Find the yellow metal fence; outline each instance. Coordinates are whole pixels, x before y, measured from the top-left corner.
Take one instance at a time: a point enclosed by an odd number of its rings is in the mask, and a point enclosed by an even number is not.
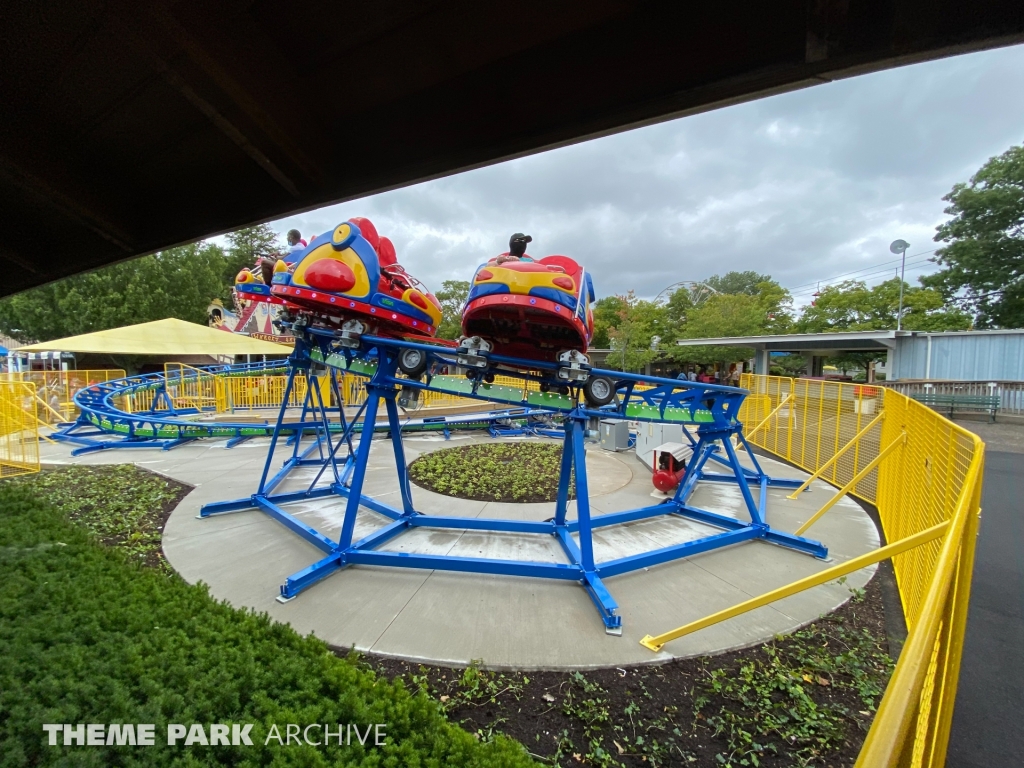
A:
[[[166,394],[175,409],[197,409],[205,412],[228,413],[247,410],[279,408],[287,380],[285,373],[242,376],[225,373],[213,373],[181,363],[166,363],[165,368]],[[40,371],[0,374],[0,382],[20,383],[29,386],[33,402],[31,412],[38,425],[47,426],[63,421],[72,421],[80,414],[73,400],[74,394],[86,386],[126,377],[126,371],[118,369],[96,370]],[[359,406],[366,398],[365,377],[338,373],[339,390],[346,405]],[[115,404],[127,413],[140,413],[151,410],[157,395],[156,389],[145,389],[117,398]],[[475,401],[444,393],[422,392],[420,400],[423,407],[434,407],[467,404]],[[298,375],[289,398],[289,406],[300,408],[307,394],[307,379]],[[318,378],[325,401],[331,405],[338,405],[330,390],[329,374],[320,374]],[[519,381],[498,376],[497,382],[508,384]],[[166,402],[159,402],[156,410],[167,410]],[[536,383],[531,383],[530,389],[536,389]]]
[[[746,374],[740,384],[751,391],[739,418],[750,428],[747,441],[813,473],[823,469],[822,478],[845,487],[884,453],[877,465],[852,487],[851,492],[877,507],[887,541],[896,542],[921,533],[937,525],[949,523],[943,536],[892,557],[909,636],[857,763],[858,768],[889,766],[943,766],[957,684],[980,509],[984,446],[977,436],[895,391],[872,386]]]
[[[35,387],[30,383],[6,380],[0,382],[0,479],[39,471],[40,467],[38,425]]]
[[[11,382],[19,382],[31,385],[35,402],[35,416],[41,424],[48,425],[63,421],[72,421],[78,416],[78,410],[73,401],[74,395],[80,390],[90,385],[125,377],[125,371],[118,369],[98,369],[93,370],[43,371],[31,371],[0,374],[0,381]]]

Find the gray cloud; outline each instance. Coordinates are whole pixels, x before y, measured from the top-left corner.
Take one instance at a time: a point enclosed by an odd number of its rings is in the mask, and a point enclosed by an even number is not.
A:
[[[306,234],[324,232],[350,216],[367,216],[395,242],[401,263],[433,289],[446,279],[468,279],[476,265],[506,248],[509,234],[521,230],[533,235],[532,256],[562,253],[578,258],[593,274],[599,296],[634,290],[650,298],[670,283],[737,269],[767,272],[794,290],[798,305],[811,298],[807,284],[891,260],[887,244],[899,236],[911,242],[910,254],[931,250],[935,226],[945,219],[942,198],[956,181],[965,181],[985,160],[1024,140],[1024,47],[1019,46],[911,66],[841,81],[640,129],[282,219],[273,224],[282,231],[295,226]],[[909,280],[923,272],[908,269]],[[870,283],[891,275],[869,276]]]

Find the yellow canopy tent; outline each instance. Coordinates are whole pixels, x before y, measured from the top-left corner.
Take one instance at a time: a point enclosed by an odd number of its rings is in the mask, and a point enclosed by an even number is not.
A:
[[[286,355],[292,352],[291,347],[172,318],[79,335],[21,347],[16,352],[34,352],[55,351],[120,355],[200,355],[215,356],[238,355]]]

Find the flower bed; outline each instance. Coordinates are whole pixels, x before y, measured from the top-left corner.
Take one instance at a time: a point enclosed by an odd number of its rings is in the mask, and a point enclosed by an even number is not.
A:
[[[487,501],[528,502],[548,502],[556,500],[562,449],[562,443],[516,442],[497,442],[452,448],[434,452],[416,459],[409,467],[410,478],[419,485],[434,492],[459,498]],[[570,498],[574,497],[570,483]]]

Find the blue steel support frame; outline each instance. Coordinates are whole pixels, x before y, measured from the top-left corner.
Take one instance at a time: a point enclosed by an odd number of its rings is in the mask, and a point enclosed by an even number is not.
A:
[[[288,513],[281,505],[334,495],[348,490],[344,485],[348,480],[354,458],[351,453],[346,457],[343,470],[339,473],[336,454],[343,445],[351,446],[351,432],[356,423],[347,421],[334,372],[330,372],[332,391],[338,401],[337,409],[341,434],[336,442],[332,441],[328,414],[334,411],[324,398],[317,377],[309,375],[311,364],[303,340],[297,338],[295,350],[289,360],[289,372],[275,427],[256,493],[246,498],[206,504],[200,511],[200,517],[254,508],[262,510],[314,545],[323,548],[328,539]],[[289,425],[289,430],[295,429],[290,455],[274,475],[270,475],[277,446],[283,434],[287,409],[296,376],[307,375],[307,393],[299,423]],[[297,466],[321,466],[319,471],[304,491],[273,494],[275,490]],[[332,469],[333,483],[322,486],[317,485],[328,466]],[[303,436],[312,431],[314,438],[309,446],[302,447]],[[319,458],[310,458],[314,451],[319,452]],[[306,419],[311,413],[315,417],[311,420]]]
[[[325,357],[330,352],[328,340],[308,335],[297,339],[286,392],[258,492],[250,498],[205,505],[202,516],[257,506],[323,552],[326,556],[287,578],[281,588],[280,601],[292,599],[305,589],[348,565],[413,568],[569,580],[581,583],[597,609],[607,632],[621,635],[621,616],[603,579],[744,542],[762,540],[820,558],[827,558],[827,549],[817,541],[773,530],[767,522],[767,487],[797,487],[801,481],[767,477],[743,437],[741,424],[714,405],[714,421],[698,424],[696,440],[687,433],[695,452],[674,496],[661,503],[637,509],[592,516],[589,502],[584,431],[593,411],[579,405],[565,414],[563,446],[554,518],[544,521],[453,517],[423,514],[415,510],[404,455],[401,424],[396,401],[399,389],[407,381],[396,378],[401,343],[379,344],[366,351],[376,359],[376,368],[366,384],[368,398],[362,407],[363,424],[374,424],[383,401],[402,503],[399,510],[362,494],[375,430],[362,429],[356,446],[350,438],[356,420],[346,424],[343,406],[337,409],[342,422],[339,439],[332,444],[326,408],[318,386],[311,382],[311,404],[318,415],[317,442],[299,456],[297,440],[293,455],[278,474],[268,480],[271,461],[296,371],[309,371],[309,349],[316,344]],[[557,539],[568,562],[555,563],[403,553],[379,548],[410,529],[421,527],[550,535]],[[719,532],[669,547],[602,562],[595,560],[593,531],[661,516],[674,515],[717,528]],[[346,499],[344,517],[337,542],[311,528],[282,509],[286,503],[332,494]],[[735,483],[739,487],[749,521],[699,509],[688,502],[700,481]],[[324,465],[307,491],[270,495],[291,469],[303,461]],[[380,514],[388,521],[376,531],[354,542],[353,535],[361,507]],[[328,486],[314,487],[343,443],[350,451],[341,475],[334,465],[335,481]],[[734,436],[745,446],[752,467],[743,466],[731,441]],[[318,459],[306,459],[323,438],[328,446]],[[570,482],[575,492],[575,518],[569,518]],[[730,471],[705,472],[709,460]]]

